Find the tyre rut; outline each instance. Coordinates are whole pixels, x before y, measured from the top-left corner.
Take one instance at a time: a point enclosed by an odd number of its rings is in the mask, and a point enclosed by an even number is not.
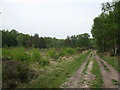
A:
[[[61,87],[64,88],[79,88],[80,77],[82,76],[82,73],[85,67],[86,63],[87,63],[89,58],[90,58],[91,53],[90,53],[85,61],[80,67],[77,71],[78,72],[76,72],[71,76],[72,77],[68,79],[68,81],[64,83]]]
[[[97,61],[99,65],[100,68],[103,81],[103,88],[118,88],[118,86],[114,85],[112,81],[112,79],[118,80],[118,75],[117,71],[114,70],[113,67],[108,64],[106,63],[108,62],[106,62],[99,57],[96,53],[95,51],[94,53],[94,57]],[[111,72],[106,71],[102,63],[101,62],[101,61],[105,64],[110,71]]]

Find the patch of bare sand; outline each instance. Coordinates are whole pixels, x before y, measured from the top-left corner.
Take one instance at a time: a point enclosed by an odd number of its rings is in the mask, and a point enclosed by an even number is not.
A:
[[[93,66],[93,61],[92,59],[89,63],[89,64],[87,68],[87,70],[85,74],[83,73],[82,77],[80,78],[79,87],[82,88],[90,88],[91,82],[92,81],[96,78],[95,77],[92,73],[91,71]]]
[[[80,78],[82,75],[82,73],[89,58],[91,54],[92,53],[90,53],[87,58],[85,62],[82,64],[77,72],[73,72],[75,73],[67,80],[69,81],[67,81],[63,84],[62,84],[61,88],[79,88],[79,84]]]

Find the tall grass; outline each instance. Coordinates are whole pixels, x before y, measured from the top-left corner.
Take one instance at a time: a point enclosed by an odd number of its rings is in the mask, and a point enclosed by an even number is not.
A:
[[[113,68],[120,72],[120,68],[119,70],[120,67],[119,62],[117,56],[110,56],[108,57],[102,54],[103,53],[98,53],[99,56],[105,61],[112,66],[113,66]]]
[[[88,68],[88,66],[91,60],[91,55],[87,62],[83,71],[83,72],[85,75]]]
[[[95,79],[96,80],[92,81],[91,88],[98,88],[102,88],[103,82],[101,74],[100,68],[96,60],[92,58],[93,60],[93,64],[92,71],[91,72],[95,75]],[[96,90],[97,89],[95,89],[95,90]]]

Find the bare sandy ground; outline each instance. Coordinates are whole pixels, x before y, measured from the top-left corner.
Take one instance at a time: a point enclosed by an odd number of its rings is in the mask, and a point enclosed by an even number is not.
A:
[[[61,85],[61,88],[90,88],[90,84],[95,78],[95,77],[91,72],[93,64],[93,60],[91,59],[89,63],[87,68],[86,73],[83,73],[83,71],[85,68],[86,63],[87,63],[90,58],[91,54],[93,59],[94,58],[97,62],[99,66],[101,71],[101,75],[103,80],[103,87],[101,88],[118,88],[118,85],[115,85],[112,80],[115,79],[113,80],[119,81],[118,78],[118,73],[113,67],[103,60],[97,55],[95,51],[91,53],[90,53],[85,61],[81,66],[77,72],[74,72],[74,73],[65,83]],[[109,70],[109,72],[106,70],[101,62],[101,61],[106,65]]]
[[[80,88],[80,83],[79,85],[80,81],[80,77],[82,77],[82,73],[89,58],[91,54],[92,53],[90,53],[87,58],[86,60],[81,66],[78,71],[73,74],[72,77],[69,78],[68,81],[67,81],[60,87],[64,88],[62,87],[67,88]],[[91,67],[90,65],[89,67]],[[91,64],[92,64],[92,63],[91,62]]]

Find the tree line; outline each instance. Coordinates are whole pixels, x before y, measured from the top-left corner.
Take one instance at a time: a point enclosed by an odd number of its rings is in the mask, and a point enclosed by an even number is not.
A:
[[[93,44],[93,40],[90,37],[88,33],[86,33],[78,35],[69,36],[68,35],[66,39],[59,39],[48,37],[39,37],[39,35],[38,34],[34,34],[33,36],[31,35],[20,33],[14,29],[13,29],[9,31],[7,30],[0,30],[1,33],[2,31],[2,47],[15,47],[19,46],[28,47],[43,48],[53,48],[68,47],[73,47],[88,48],[88,47],[91,48]]]
[[[99,16],[94,19],[94,24],[93,24],[91,32],[93,36],[97,49],[102,52],[109,52],[113,54],[114,55],[119,54],[120,52],[120,1],[117,2],[105,3],[102,4],[102,12]]]
[[[68,35],[64,42],[65,44],[65,46],[72,47],[84,47],[91,48],[93,44],[93,42],[91,38],[90,40],[90,35],[87,33],[83,33],[85,34],[76,35],[72,35],[70,38]]]

